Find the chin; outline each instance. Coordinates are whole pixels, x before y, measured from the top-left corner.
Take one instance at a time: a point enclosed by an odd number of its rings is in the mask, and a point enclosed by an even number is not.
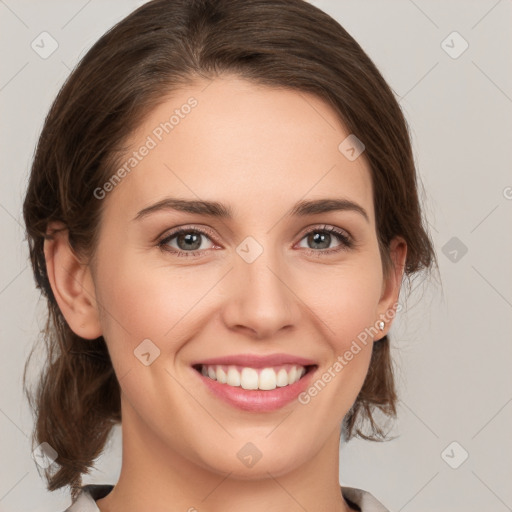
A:
[[[207,458],[202,458],[201,465],[207,470],[224,475],[229,474],[230,479],[251,481],[252,480],[268,479],[270,473],[272,476],[277,477],[290,473],[306,462],[308,458],[307,453],[300,453],[301,446],[294,450],[292,446],[285,452],[279,450],[278,446],[272,447],[267,446],[266,449],[258,450],[255,444],[248,442],[238,449],[229,447],[226,452],[219,454],[212,454]],[[270,451],[270,455],[264,453]]]

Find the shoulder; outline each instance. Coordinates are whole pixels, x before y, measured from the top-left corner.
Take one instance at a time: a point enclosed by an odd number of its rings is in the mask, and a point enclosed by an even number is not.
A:
[[[96,504],[96,500],[103,498],[113,489],[114,485],[108,484],[89,484],[81,487],[81,490],[76,499],[64,512],[98,512],[99,510]]]
[[[344,498],[350,506],[354,508],[355,511],[362,512],[390,512],[388,508],[387,508],[370,493],[369,492],[358,488],[341,486],[341,491]]]

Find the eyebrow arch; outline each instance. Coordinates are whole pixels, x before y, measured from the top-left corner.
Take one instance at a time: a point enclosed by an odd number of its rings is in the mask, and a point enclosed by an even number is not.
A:
[[[218,202],[214,201],[194,200],[180,199],[168,197],[139,211],[133,220],[139,220],[155,212],[170,209],[189,213],[209,216],[224,219],[231,219],[233,216],[231,208]],[[304,200],[295,204],[288,214],[290,216],[297,216],[301,217],[334,211],[353,211],[361,214],[369,223],[369,217],[365,209],[357,203],[344,199],[328,199]]]
[[[304,201],[300,201],[294,206],[290,212],[290,215],[303,216],[325,213],[333,211],[353,211],[360,214],[369,222],[369,217],[365,209],[358,204],[352,201],[344,199],[318,199],[320,200]]]

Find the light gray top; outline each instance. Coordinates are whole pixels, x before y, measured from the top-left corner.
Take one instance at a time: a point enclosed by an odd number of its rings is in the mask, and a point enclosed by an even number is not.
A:
[[[110,484],[89,484],[82,486],[80,493],[75,501],[65,512],[100,512],[96,504],[96,500],[103,498],[112,490],[114,486]],[[344,498],[351,507],[361,512],[390,512],[385,506],[376,499],[373,495],[366,491],[357,488],[340,486]]]

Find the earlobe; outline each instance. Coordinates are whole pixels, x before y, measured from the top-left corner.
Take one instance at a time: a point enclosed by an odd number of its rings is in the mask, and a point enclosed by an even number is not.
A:
[[[44,251],[48,276],[52,290],[59,307],[71,330],[80,337],[87,339],[95,339],[102,335],[92,276],[88,265],[80,261],[70,245],[68,239],[68,231],[62,223],[50,223],[44,243]]]
[[[404,272],[407,253],[407,245],[404,239],[400,237],[395,237],[390,243],[389,249],[391,262],[391,267],[383,282],[382,292],[378,307],[379,311],[379,321],[385,322],[381,330],[382,336],[387,335],[395,315]]]

